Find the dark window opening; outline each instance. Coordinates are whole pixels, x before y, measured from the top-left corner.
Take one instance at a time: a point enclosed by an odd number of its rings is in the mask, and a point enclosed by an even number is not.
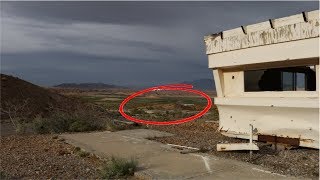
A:
[[[305,66],[302,67],[296,67],[278,68],[259,70],[245,71],[244,74],[245,88],[245,92],[266,91],[316,91],[316,75],[314,65],[313,67]]]

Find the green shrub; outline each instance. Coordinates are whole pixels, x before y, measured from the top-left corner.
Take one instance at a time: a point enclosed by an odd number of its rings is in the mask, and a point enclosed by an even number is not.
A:
[[[19,120],[17,124],[16,123],[16,127],[15,131],[19,134],[23,134],[27,132],[27,128],[28,124],[23,122],[19,122]]]
[[[7,179],[7,178],[6,174],[2,171],[0,171],[0,180],[4,180]]]
[[[134,108],[131,112],[130,114],[135,115],[141,114],[145,114],[145,111],[141,109],[137,108]]]
[[[209,151],[206,147],[202,146],[199,148],[199,152],[204,153],[205,153]]]
[[[44,118],[38,117],[36,117],[33,121],[33,125],[32,125],[35,132],[41,134],[45,134],[50,133],[50,128],[49,124],[50,124],[48,120]]]
[[[43,119],[46,121],[47,121],[46,124],[51,131],[51,132],[56,133],[60,133],[69,131],[70,123],[74,121],[72,116],[65,113],[59,112],[57,112],[47,119]]]
[[[155,109],[151,106],[150,106],[145,107],[149,110],[152,110]]]
[[[35,131],[36,132],[40,134],[54,133],[71,132],[80,132],[89,131],[100,130],[106,127],[104,121],[84,112],[75,113],[73,114],[69,114],[61,112],[57,112],[52,115],[48,118],[44,118],[40,117],[35,118],[32,126]]]
[[[79,152],[78,150],[78,155],[81,157],[87,157],[91,154],[88,152],[84,151],[80,150]]]
[[[129,176],[133,176],[137,166],[137,161],[131,158],[132,159],[128,160],[121,158],[112,157],[110,161],[109,161],[103,166],[101,174],[103,179],[105,179],[124,178]]]
[[[78,152],[82,150],[81,149],[80,147],[75,147],[74,150],[74,152]]]
[[[69,128],[69,131],[76,132],[81,132],[93,130],[97,130],[101,129],[99,127],[95,127],[87,121],[86,121],[82,119],[79,119],[77,120],[72,123],[71,124]]]
[[[111,120],[106,122],[106,127],[105,129],[112,132],[123,130],[133,128],[133,126],[131,125],[126,124],[118,122],[114,122]]]

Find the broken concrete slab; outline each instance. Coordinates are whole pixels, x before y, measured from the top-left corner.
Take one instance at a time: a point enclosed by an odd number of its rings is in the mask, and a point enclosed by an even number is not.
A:
[[[136,175],[149,179],[231,179],[235,178],[240,179],[281,179],[286,178],[285,176],[273,173],[262,167],[243,162],[227,159],[220,158],[211,155],[198,153],[181,154],[178,150],[171,148],[170,146],[146,139],[146,138],[151,137],[171,136],[173,134],[147,129],[137,129],[135,130],[127,130],[115,132],[111,132],[107,131],[103,132],[81,133],[75,134],[62,134],[61,136],[69,143],[75,146],[81,147],[87,151],[94,153],[101,157],[109,157],[113,155],[125,158],[129,158],[133,157],[137,159],[139,163],[139,170]]]

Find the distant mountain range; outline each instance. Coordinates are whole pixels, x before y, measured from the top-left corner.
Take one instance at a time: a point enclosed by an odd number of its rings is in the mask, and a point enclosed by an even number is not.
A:
[[[127,87],[118,86],[110,84],[98,83],[64,83],[57,85],[56,85],[52,87],[64,88],[68,88],[85,89],[102,89],[119,88],[125,88]]]
[[[185,81],[182,83],[189,84],[193,85],[194,89],[205,90],[215,90],[215,86],[214,81],[213,79],[201,79],[197,80],[189,81]]]
[[[102,89],[119,88],[123,89],[123,88],[127,89],[130,88],[137,89],[144,88],[148,88],[146,87],[129,87],[119,86],[111,84],[97,83],[63,83],[54,86],[52,87],[62,88],[66,88],[85,89]],[[181,82],[185,84],[190,84],[194,86],[194,89],[205,90],[215,90],[215,87],[213,79],[198,79],[200,80],[187,81]]]

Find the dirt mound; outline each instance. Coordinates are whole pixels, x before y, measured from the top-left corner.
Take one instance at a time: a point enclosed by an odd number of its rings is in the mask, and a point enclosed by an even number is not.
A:
[[[50,90],[33,84],[18,78],[9,75],[1,74],[1,119],[6,119],[12,116],[34,117],[38,115],[45,116],[49,114],[52,109],[66,109],[70,108],[75,104],[74,100],[54,92],[50,91]]]

